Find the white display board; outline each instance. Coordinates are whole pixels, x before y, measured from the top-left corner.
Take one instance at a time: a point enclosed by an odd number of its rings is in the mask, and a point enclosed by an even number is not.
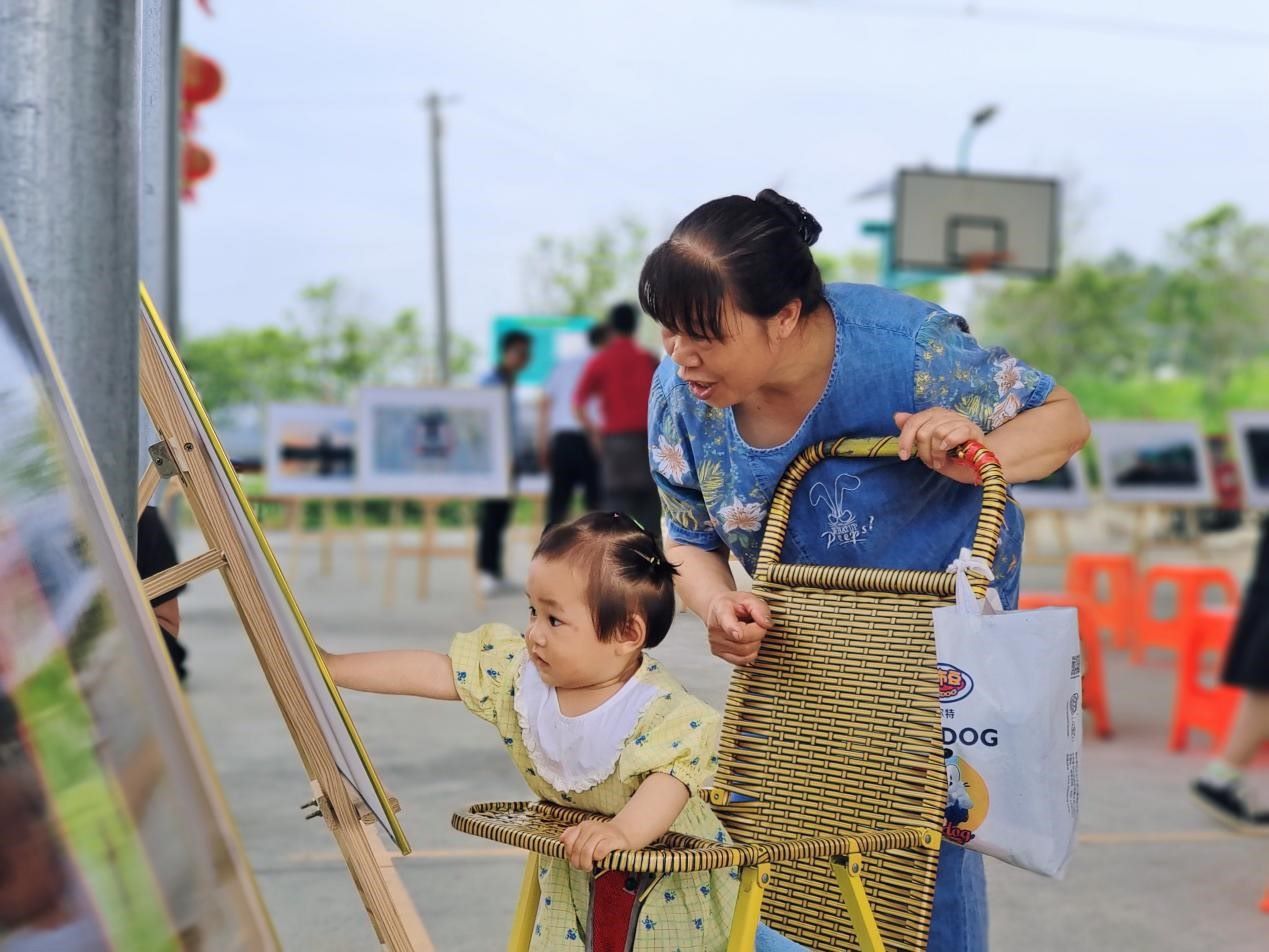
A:
[[[267,409],[265,474],[268,492],[274,495],[335,497],[356,494],[357,412],[353,408],[309,403],[269,404]]]
[[[1194,506],[1210,505],[1215,500],[1211,466],[1206,445],[1198,424],[1189,422],[1117,421],[1093,423],[1102,488],[1107,499],[1115,502]]]
[[[1240,411],[1230,414],[1231,431],[1239,468],[1246,506],[1252,509],[1269,510],[1269,411]]]
[[[472,389],[402,388],[365,389],[359,392],[357,466],[359,490],[368,495],[456,498],[503,498],[512,495],[510,431],[506,393],[502,388]]]
[[[1073,511],[1087,509],[1091,503],[1088,480],[1084,462],[1080,454],[1076,454],[1054,473],[1044,479],[1026,483],[1015,484],[1011,488],[1011,493],[1023,510],[1040,511],[1044,510]]]

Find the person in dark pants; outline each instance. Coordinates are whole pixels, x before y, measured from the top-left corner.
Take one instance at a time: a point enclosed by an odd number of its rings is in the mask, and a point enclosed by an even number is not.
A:
[[[140,577],[144,579],[179,564],[174,544],[154,506],[146,506],[139,519],[137,533],[137,566]],[[181,586],[152,600],[151,604],[172,663],[181,682],[185,681],[188,673],[186,665],[188,650],[178,639],[181,619],[177,597],[186,587]]]
[[[1245,776],[1261,746],[1269,741],[1269,514],[1261,518],[1259,544],[1254,567],[1226,657],[1222,674],[1222,683],[1243,689],[1244,693],[1220,754],[1192,784],[1192,792],[1202,806],[1218,820],[1240,832],[1269,835],[1269,809],[1256,801]]]
[[[647,426],[649,395],[658,360],[635,343],[639,312],[629,303],[620,303],[611,308],[608,321],[613,333],[613,340],[587,364],[574,396],[574,408],[580,423],[598,446],[605,507],[631,516],[658,539],[661,534],[661,510],[659,494],[652,478],[647,457]],[[603,417],[602,425],[591,417],[590,401],[597,396]]]
[[[477,563],[482,591],[487,597],[516,589],[505,581],[503,573],[503,539],[514,505],[514,498],[484,499],[478,507],[478,532]],[[529,362],[531,355],[531,339],[524,331],[510,330],[499,340],[497,365],[482,381],[482,386],[501,387],[505,393],[509,446],[516,447],[516,432],[514,390],[517,377]]]
[[[545,385],[539,420],[539,445],[544,448],[543,469],[549,473],[549,489],[546,522],[547,527],[567,520],[575,492],[581,488],[586,510],[593,511],[599,508],[601,487],[599,465],[588,438],[573,409],[573,395],[591,355],[587,354],[558,361]],[[606,344],[609,336],[609,327],[601,324],[590,328],[588,339],[592,352],[597,351]]]

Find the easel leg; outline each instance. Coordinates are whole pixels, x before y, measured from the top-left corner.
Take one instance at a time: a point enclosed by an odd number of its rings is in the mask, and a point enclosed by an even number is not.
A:
[[[472,580],[473,604],[478,613],[483,613],[485,606],[485,597],[481,583],[480,572],[476,565],[476,553],[479,542],[480,503],[473,502],[470,511],[470,530],[468,536],[468,551],[466,558]]]
[[[429,596],[430,565],[434,550],[439,513],[439,503],[422,501],[422,525],[419,558],[417,595],[420,600],[424,600]]]
[[[372,855],[380,870],[392,901],[392,905],[401,920],[401,924],[410,937],[410,948],[415,952],[431,952],[434,947],[414,904],[407,892],[390,855],[384,846],[377,829],[362,823],[360,827],[368,843]]]
[[[1072,552],[1069,535],[1067,520],[1067,514],[1063,512],[1055,513],[1057,535],[1059,546],[1059,554],[1064,561],[1069,558]]]
[[[367,546],[365,534],[365,501],[359,498],[352,499],[352,506],[353,530],[359,581],[364,583],[369,580],[369,573],[367,561]]]
[[[385,571],[385,588],[384,601],[385,607],[392,607],[395,597],[395,590],[398,531],[402,517],[403,500],[393,498],[389,500],[388,527],[388,534]]]
[[[302,518],[302,505],[299,499],[292,498],[285,500],[287,528],[290,541],[289,550],[291,572],[292,576],[298,573],[300,556],[300,533]]]
[[[322,527],[320,555],[320,574],[324,577],[329,577],[333,570],[333,549],[335,530],[336,507],[334,499],[324,499],[321,504],[321,511]]]
[[[507,952],[527,952],[531,943],[538,905],[540,900],[539,871],[539,857],[535,854],[529,854],[525,865],[519,899],[517,903],[515,916],[507,945]]]

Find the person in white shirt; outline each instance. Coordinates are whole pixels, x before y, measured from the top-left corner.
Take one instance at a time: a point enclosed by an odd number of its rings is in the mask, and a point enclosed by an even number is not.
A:
[[[592,353],[561,360],[556,364],[544,386],[539,419],[539,444],[546,453],[541,465],[549,475],[549,485],[546,523],[547,527],[566,521],[576,491],[581,488],[586,511],[593,511],[599,507],[601,496],[599,464],[589,440],[574,412],[573,397],[582,374],[592,355],[607,343],[609,328],[605,325],[595,325],[587,334]]]

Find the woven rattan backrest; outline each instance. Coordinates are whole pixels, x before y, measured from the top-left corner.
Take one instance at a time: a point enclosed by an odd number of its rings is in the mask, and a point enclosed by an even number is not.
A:
[[[935,831],[942,827],[946,790],[931,609],[951,600],[953,576],[938,572],[855,570],[809,566],[781,566],[777,561],[796,485],[817,462],[831,456],[894,455],[895,440],[822,443],[803,452],[788,469],[773,499],[754,588],[771,606],[774,622],[755,665],[735,670],[725,706],[721,762],[715,787],[732,801],[716,809],[738,843],[918,827]],[[833,952],[856,947],[846,910],[827,860],[780,865],[764,905],[764,918],[792,938],[815,949]],[[867,858],[865,880],[886,948],[925,948],[937,855],[932,849],[878,854]],[[984,486],[984,507],[974,551],[990,562],[995,552],[1006,489],[994,460],[984,451],[976,460]],[[870,585],[874,591],[841,587],[849,583]]]

